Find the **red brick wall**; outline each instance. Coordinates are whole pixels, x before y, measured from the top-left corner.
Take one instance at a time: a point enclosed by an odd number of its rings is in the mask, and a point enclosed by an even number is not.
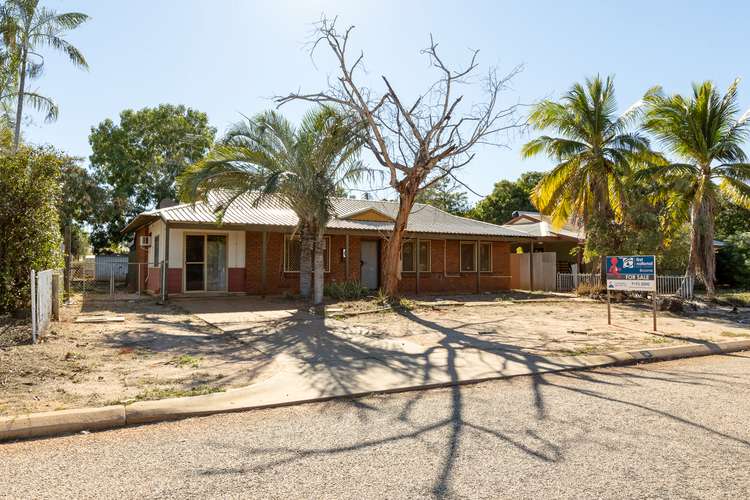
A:
[[[150,292],[155,293],[159,293],[161,289],[161,275],[160,268],[148,267],[147,280],[146,285],[146,289]]]
[[[246,268],[228,268],[228,292],[245,292],[245,280]]]
[[[284,272],[283,266],[284,244],[284,233],[268,232],[267,237],[267,263],[266,278],[267,282],[266,293],[270,294],[291,293],[299,293],[299,274],[295,272]],[[246,234],[246,264],[244,276],[244,290],[251,294],[263,294],[262,283],[261,257],[262,253],[262,233],[249,231]],[[332,235],[330,245],[330,271],[325,273],[325,283],[346,281],[346,261],[343,257],[343,250],[346,246],[346,235]],[[350,280],[359,279],[359,237],[350,236]]]
[[[420,293],[463,292],[477,292],[477,272],[459,273],[459,240],[431,240],[431,273],[420,273]],[[267,285],[265,293],[271,294],[290,293],[299,293],[299,273],[283,273],[283,234],[269,232],[267,252]],[[493,264],[492,273],[481,273],[480,286],[481,291],[493,291],[509,289],[509,244],[504,242],[493,242],[492,259]],[[247,231],[246,236],[246,266],[244,274],[244,290],[251,294],[262,294],[260,259],[261,255],[262,233]],[[331,269],[325,276],[326,283],[346,281],[345,259],[341,256],[346,244],[346,237],[342,235],[331,235]],[[350,236],[349,250],[350,254],[350,280],[358,280],[360,273],[360,236]],[[402,276],[401,290],[413,294],[416,290],[416,273],[407,273]]]
[[[148,249],[140,245],[140,237],[148,234],[147,226],[143,226],[136,231],[135,236],[135,252],[134,259],[130,265],[129,272],[131,271],[135,273],[137,279],[128,283],[128,289],[130,292],[134,292],[138,290],[145,290],[147,289],[148,253]],[[140,266],[140,278],[141,282],[139,287],[137,283],[138,269]]]
[[[477,272],[460,273],[460,240],[431,240],[431,272],[420,272],[420,293],[438,293],[443,292],[462,293],[466,292],[473,293],[477,291]],[[479,281],[481,291],[489,291],[508,290],[510,285],[509,274],[509,244],[505,242],[492,242],[492,269],[490,273],[482,272]],[[408,293],[416,293],[416,273],[403,273],[400,286],[401,290]]]
[[[182,268],[172,268],[170,267],[167,272],[167,289],[168,293],[182,293],[182,280],[183,272]]]

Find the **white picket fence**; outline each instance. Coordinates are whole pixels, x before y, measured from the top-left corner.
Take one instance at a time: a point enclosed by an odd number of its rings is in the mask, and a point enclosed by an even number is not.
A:
[[[31,281],[31,308],[32,330],[32,340],[35,344],[38,338],[46,332],[52,319],[53,284],[52,286],[53,274],[57,271],[50,269],[37,272],[32,270],[30,275]]]
[[[694,280],[692,277],[665,275],[659,275],[657,278],[657,293],[661,295],[677,295],[683,298],[692,299],[694,290]],[[600,283],[600,275],[581,273],[576,274],[568,273],[557,273],[556,288],[557,291],[564,292],[575,290],[580,284],[586,284],[595,286]]]

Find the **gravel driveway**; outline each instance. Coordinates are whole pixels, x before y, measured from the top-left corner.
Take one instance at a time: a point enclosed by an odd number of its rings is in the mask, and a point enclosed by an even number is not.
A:
[[[748,498],[750,491],[750,398],[750,352],[630,367],[519,378],[476,385],[218,416],[46,440],[0,445],[0,463],[4,464],[0,494],[15,498],[89,497],[126,498],[188,497],[277,498],[381,498],[454,497],[477,498]]]

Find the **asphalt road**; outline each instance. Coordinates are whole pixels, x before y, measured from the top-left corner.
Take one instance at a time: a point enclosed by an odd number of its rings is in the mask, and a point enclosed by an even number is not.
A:
[[[82,435],[0,445],[0,496],[15,498],[152,498],[156,497],[313,498],[410,498],[434,496],[480,498],[750,498],[750,352],[631,367],[520,378],[477,385],[209,417]]]

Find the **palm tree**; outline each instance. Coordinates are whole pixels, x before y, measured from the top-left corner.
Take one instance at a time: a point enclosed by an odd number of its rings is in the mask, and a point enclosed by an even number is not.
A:
[[[740,145],[750,136],[750,110],[738,119],[737,88],[740,80],[735,80],[724,95],[709,81],[693,85],[692,95],[686,97],[678,94],[668,96],[658,87],[649,90],[643,99],[647,106],[643,126],[679,161],[645,169],[639,176],[658,178],[662,197],[672,215],[681,215],[683,221],[689,217],[691,228],[691,241],[689,262],[686,274],[690,276],[700,275],[705,284],[709,298],[715,294],[714,222],[719,192],[724,193],[733,203],[750,208],[750,164]]]
[[[18,84],[14,142],[14,151],[18,148],[24,103],[29,102],[37,108],[46,111],[48,120],[54,120],[57,116],[57,108],[49,98],[26,91],[26,79],[40,75],[44,60],[37,48],[46,46],[65,53],[74,65],[85,69],[89,68],[85,59],[77,48],[64,39],[66,32],[76,28],[89,19],[87,15],[78,12],[58,13],[39,5],[39,0],[6,0],[2,9],[2,21],[0,25],[4,44],[12,50],[17,58]]]
[[[217,144],[204,159],[189,167],[178,179],[181,197],[188,200],[207,199],[211,191],[224,191],[227,199],[218,209],[219,218],[239,196],[250,193],[254,196],[254,203],[259,204],[270,196],[276,196],[296,213],[299,221],[296,232],[300,237],[300,294],[307,297],[310,293],[313,248],[315,253],[314,304],[321,304],[323,297],[324,258],[324,233],[332,211],[331,200],[339,186],[358,179],[365,171],[358,159],[361,142],[358,138],[357,127],[351,127],[348,118],[331,107],[322,107],[306,113],[300,127],[296,128],[280,114],[269,111],[234,126],[221,143]]]
[[[14,129],[14,117],[20,95],[25,104],[30,106],[39,111],[46,113],[46,120],[53,120],[57,117],[58,109],[55,103],[49,98],[38,93],[25,90],[23,94],[19,94],[17,57],[12,52],[5,50],[0,50],[0,127]]]
[[[556,163],[555,167],[541,179],[532,193],[532,202],[541,212],[552,216],[554,226],[561,226],[573,218],[583,223],[587,236],[587,247],[592,240],[595,226],[600,233],[603,226],[622,218],[625,193],[624,179],[635,163],[651,157],[648,139],[631,128],[640,106],[634,105],[623,114],[618,116],[612,77],[603,80],[598,76],[586,80],[584,85],[577,83],[557,102],[546,100],[536,105],[529,116],[529,125],[538,130],[554,130],[559,136],[542,135],[525,144],[522,149],[522,157],[527,158],[543,153]]]

